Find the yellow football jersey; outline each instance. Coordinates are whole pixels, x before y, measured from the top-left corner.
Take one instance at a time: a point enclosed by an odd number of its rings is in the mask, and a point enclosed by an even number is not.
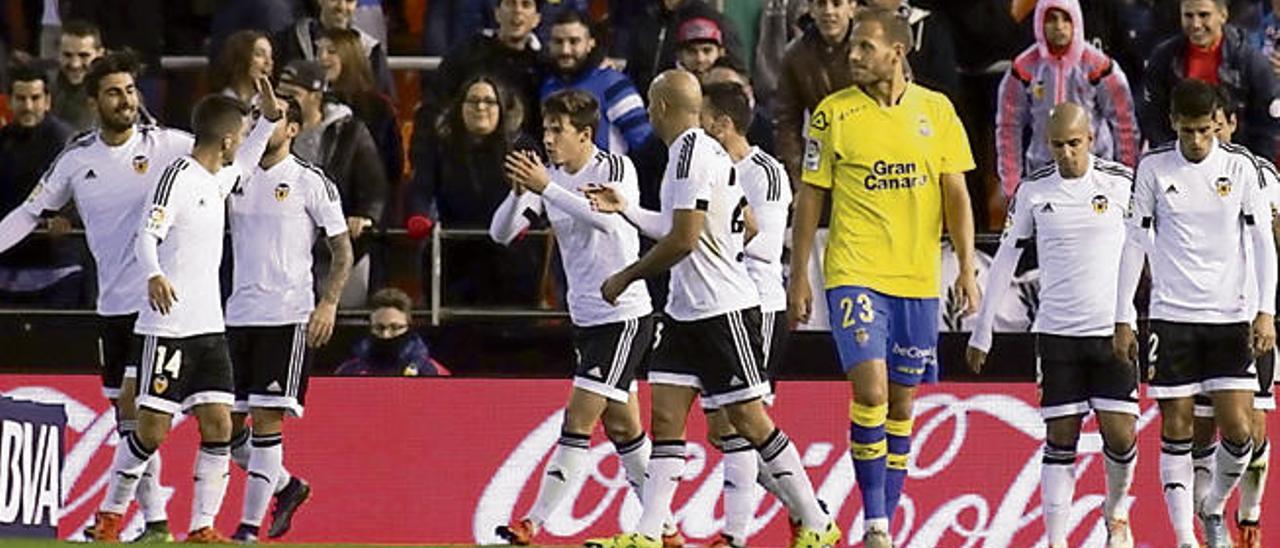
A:
[[[967,172],[975,167],[965,131],[947,96],[910,83],[897,105],[884,108],[855,85],[828,96],[811,115],[803,164],[803,182],[832,191],[832,214],[825,260],[826,287],[864,286],[890,296],[913,298],[938,298],[940,293],[942,210],[941,174]]]

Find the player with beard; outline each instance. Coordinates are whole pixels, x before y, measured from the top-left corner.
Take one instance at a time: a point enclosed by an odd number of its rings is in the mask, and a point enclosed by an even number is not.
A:
[[[290,144],[301,128],[302,112],[297,102],[289,99],[285,123],[278,124],[261,159],[232,190],[228,206],[234,258],[233,292],[227,303],[228,342],[235,371],[236,401],[233,416],[233,448],[249,446],[242,465],[247,471],[242,521],[232,540],[256,543],[267,506],[274,492],[278,499],[268,537],[279,538],[289,529],[294,510],[310,496],[310,486],[284,469],[283,425],[286,414],[301,418],[314,349],[324,345],[332,335],[338,302],[353,262],[352,245],[336,186],[319,169],[291,155]],[[323,230],[331,258],[317,305],[313,289],[312,250],[318,230]],[[252,429],[245,428],[246,413],[252,416]]]
[[[87,242],[97,268],[99,340],[104,395],[114,403],[119,439],[115,453],[127,451],[124,441],[137,426],[135,398],[137,369],[141,344],[133,331],[138,312],[145,302],[146,274],[136,259],[132,246],[148,194],[164,165],[190,150],[193,140],[188,133],[139,121],[140,97],[134,82],[140,66],[127,54],[111,54],[95,61],[85,78],[92,107],[97,113],[99,128],[74,137],[43,176],[22,207],[14,209],[0,223],[0,253],[18,243],[35,228],[42,214],[59,211],[72,200],[84,224]],[[147,526],[141,541],[172,541],[168,528],[165,501],[159,485],[161,459],[157,452],[149,459],[139,478],[137,495]],[[117,540],[123,524],[120,520],[132,496],[112,502],[106,509],[113,515],[85,532],[91,539]]]
[[[550,49],[552,73],[542,83],[540,94],[542,100],[563,89],[579,89],[588,92],[599,102],[601,114],[598,131],[594,131],[594,145],[601,150],[617,154],[639,151],[653,138],[653,133],[642,98],[626,75],[612,68],[600,66],[605,53],[597,46],[590,22],[577,10],[565,10],[555,19],[550,31]]]

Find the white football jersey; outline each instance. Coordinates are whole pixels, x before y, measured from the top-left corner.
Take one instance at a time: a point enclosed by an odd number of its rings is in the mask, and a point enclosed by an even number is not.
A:
[[[260,118],[239,149],[236,161],[212,174],[190,155],[181,157],[166,167],[153,189],[139,238],[158,238],[157,252],[160,270],[176,293],[176,300],[166,316],[148,306],[142,306],[135,328],[137,334],[174,338],[225,332],[219,275],[226,221],[226,198],[242,180],[248,168],[258,162],[274,129],[274,123]]]
[[[1149,316],[1153,319],[1198,323],[1231,323],[1251,320],[1258,304],[1247,267],[1247,254],[1250,247],[1246,226],[1261,226],[1270,234],[1271,209],[1263,195],[1260,171],[1252,156],[1241,147],[1230,144],[1216,144],[1205,159],[1195,164],[1186,160],[1175,143],[1153,150],[1144,156],[1138,167],[1134,191],[1130,230],[1154,229],[1154,243],[1148,254],[1152,275],[1152,290]]]
[[[315,305],[312,266],[317,229],[322,229],[327,237],[346,234],[347,226],[337,188],[318,168],[289,155],[269,169],[252,166],[244,180],[232,189],[228,204],[234,268],[232,293],[227,303],[226,324],[234,326],[267,326],[306,323]]]
[[[734,166],[740,184],[756,221],[758,232],[745,247],[745,261],[747,269],[760,294],[762,312],[776,312],[787,309],[786,292],[783,283],[782,255],[785,242],[788,216],[792,197],[791,185],[784,166],[777,160],[757,147],[752,147],[748,155]]]
[[[87,244],[96,264],[98,289],[97,312],[102,315],[122,315],[134,313],[146,307],[146,278],[133,250],[137,228],[141,224],[147,196],[160,173],[175,159],[190,152],[193,142],[192,135],[175,129],[139,124],[126,142],[118,146],[109,146],[102,141],[97,130],[83,134],[70,142],[45,173],[23,206],[30,214],[39,215],[45,211],[57,211],[73,200],[84,225]]]
[[[1125,223],[1133,177],[1132,171],[1121,164],[1091,157],[1090,166],[1080,179],[1064,179],[1054,163],[1040,170],[1021,183],[1011,208],[1008,224],[995,260],[988,274],[988,288],[969,345],[982,350],[989,350],[996,311],[1009,290],[1012,277],[1022,250],[1034,240],[1039,264],[1039,307],[1032,328],[1033,332],[1064,336],[1109,336],[1113,334],[1120,265],[1126,237]]]
[[[694,321],[760,305],[760,299],[756,287],[746,269],[743,250],[745,226],[744,209],[747,204],[741,185],[737,182],[732,160],[722,146],[698,127],[682,133],[670,146],[667,165],[660,193],[662,214],[669,226],[673,219],[675,210],[700,210],[706,213],[705,222],[695,249],[671,268],[666,314],[678,321]]]

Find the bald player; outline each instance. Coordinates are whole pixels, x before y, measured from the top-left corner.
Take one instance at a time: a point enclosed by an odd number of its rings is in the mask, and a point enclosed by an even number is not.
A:
[[[761,400],[769,391],[763,359],[759,294],[744,264],[744,245],[746,198],[734,175],[733,161],[719,143],[700,129],[701,91],[698,81],[688,72],[678,70],[663,72],[649,88],[649,115],[656,134],[669,145],[669,161],[661,189],[661,212],[647,211],[609,191],[590,193],[596,210],[617,213],[658,243],[639,260],[609,277],[600,288],[605,301],[613,304],[631,284],[670,269],[670,289],[661,338],[649,370],[652,399],[653,448],[643,489],[644,510],[634,531],[586,542],[592,547],[660,548],[662,527],[685,467],[685,426],[690,407],[699,393],[727,416],[748,450],[754,448],[762,456],[765,471],[774,478],[791,515],[800,522],[795,542],[797,546],[834,546],[842,535],[832,519],[820,507],[796,447],[771,420]]]
[[[1103,440],[1107,491],[1103,510],[1108,532],[1108,547],[1132,547],[1133,543],[1125,502],[1132,480],[1136,458],[1135,423],[1138,414],[1136,365],[1119,359],[1112,350],[1115,308],[1122,251],[1126,238],[1125,223],[1133,174],[1126,166],[1091,155],[1093,137],[1088,112],[1073,103],[1062,103],[1051,114],[1047,136],[1055,163],[1034,173],[1018,187],[1001,242],[988,276],[987,291],[965,357],[972,370],[981,371],[991,347],[993,319],[1006,294],[1023,249],[1034,244],[1038,250],[1040,274],[1039,309],[1032,330],[1036,334],[1037,376],[1040,385],[1041,409],[1047,432],[1041,481],[1045,525],[1050,548],[1066,548],[1075,483],[1074,466],[1082,419],[1091,409],[1097,416]]]

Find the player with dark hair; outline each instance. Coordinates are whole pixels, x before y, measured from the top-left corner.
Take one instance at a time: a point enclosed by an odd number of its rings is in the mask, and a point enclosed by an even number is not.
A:
[[[1248,465],[1253,449],[1249,416],[1259,380],[1253,358],[1273,349],[1275,341],[1276,250],[1271,235],[1272,213],[1263,195],[1259,166],[1244,148],[1217,140],[1214,112],[1218,102],[1211,85],[1195,80],[1185,80],[1172,91],[1172,122],[1178,141],[1150,150],[1139,163],[1134,188],[1128,242],[1123,256],[1117,306],[1115,352],[1133,363],[1138,351],[1132,325],[1137,318],[1133,300],[1145,257],[1149,259],[1152,281],[1150,312],[1150,379],[1147,393],[1160,402],[1162,446],[1160,469],[1167,510],[1180,546],[1196,546],[1192,513],[1198,513],[1210,548],[1232,545],[1223,522],[1224,506]],[[1213,486],[1200,508],[1193,508],[1193,396],[1202,389],[1210,393],[1222,442],[1216,453]],[[1256,295],[1250,286],[1246,256],[1252,254]]]

